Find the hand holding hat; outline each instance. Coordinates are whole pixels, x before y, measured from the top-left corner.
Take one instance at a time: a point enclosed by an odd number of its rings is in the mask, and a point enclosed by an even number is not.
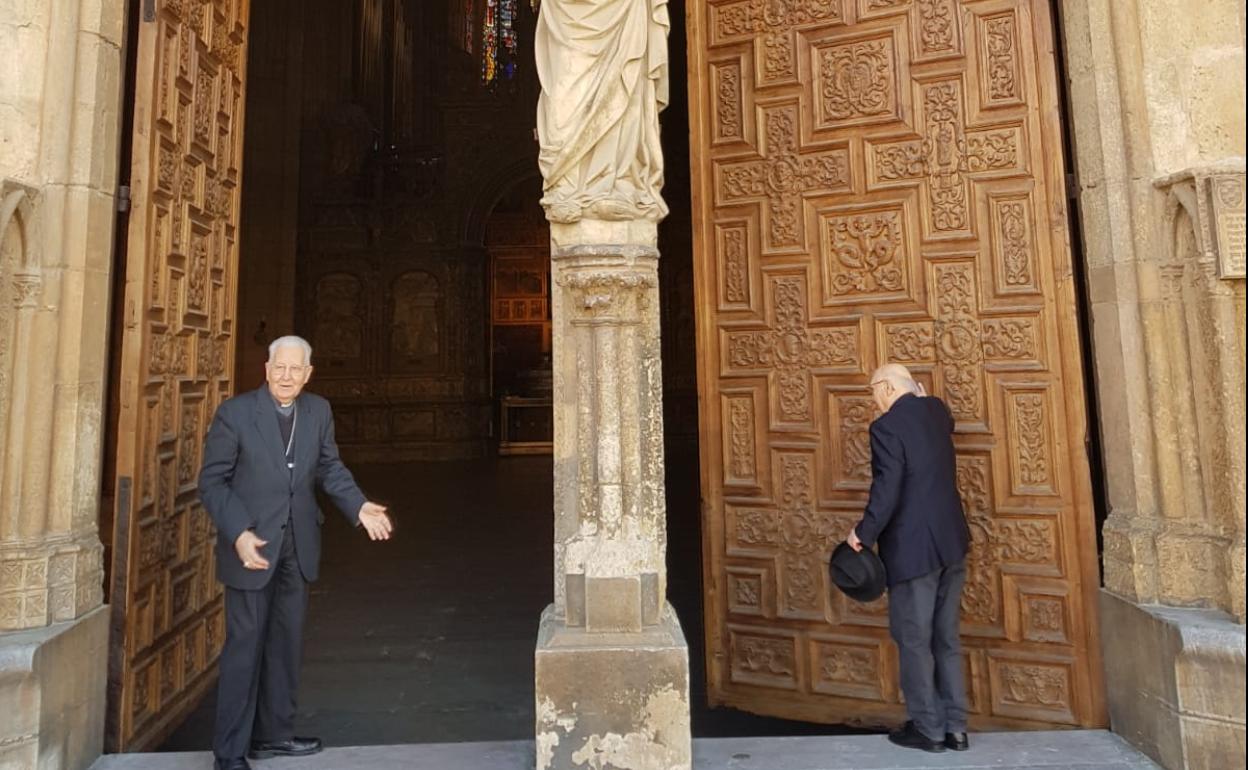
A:
[[[855,601],[866,603],[874,601],[884,594],[887,584],[885,568],[883,563],[875,552],[862,546],[861,542],[857,542],[857,549],[849,542],[843,542],[834,549],[829,562],[829,573],[831,582],[847,596]],[[851,537],[857,541],[856,534],[851,533]]]

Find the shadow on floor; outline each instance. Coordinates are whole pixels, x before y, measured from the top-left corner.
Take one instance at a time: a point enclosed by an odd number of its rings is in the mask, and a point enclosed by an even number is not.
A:
[[[390,505],[398,525],[394,540],[374,544],[336,515],[326,520],[321,580],[312,586],[297,726],[300,734],[319,735],[329,745],[376,745],[531,739],[534,725],[533,656],[539,615],[552,598],[553,536],[551,461],[549,457],[515,457],[465,462],[356,466],[357,479],[370,497]],[[690,643],[694,736],[702,737],[850,734],[857,730],[758,717],[729,709],[705,707],[700,539],[696,458],[668,456],[669,594]],[[162,751],[203,750],[211,744],[214,693],[160,746]]]

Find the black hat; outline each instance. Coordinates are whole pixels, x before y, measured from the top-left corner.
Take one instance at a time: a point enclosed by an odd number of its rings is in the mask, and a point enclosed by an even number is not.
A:
[[[883,595],[886,587],[886,574],[884,565],[877,554],[873,551],[864,547],[861,551],[855,551],[847,542],[843,542],[834,549],[829,562],[829,573],[831,582],[850,598],[861,603],[871,602]]]

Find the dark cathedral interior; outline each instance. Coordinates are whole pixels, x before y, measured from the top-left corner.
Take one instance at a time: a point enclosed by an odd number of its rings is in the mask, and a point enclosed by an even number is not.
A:
[[[542,208],[534,118],[539,89],[532,56],[537,0],[276,0],[252,5],[239,272],[237,381],[241,390],[261,384],[269,340],[296,333],[313,343],[315,372],[308,389],[332,400],[339,446],[367,494],[390,506],[398,531],[394,542],[372,544],[335,516],[327,524],[322,578],[311,590],[299,726],[338,745],[529,739],[533,729],[533,653],[540,613],[553,596],[549,235]],[[683,6],[671,6],[671,103],[661,116],[670,214],[659,229],[667,487],[669,594],[690,644],[694,731],[697,736],[814,734],[845,731],[709,708],[705,698],[688,131]],[[164,750],[198,750],[209,744],[214,697],[212,693],[166,741]]]

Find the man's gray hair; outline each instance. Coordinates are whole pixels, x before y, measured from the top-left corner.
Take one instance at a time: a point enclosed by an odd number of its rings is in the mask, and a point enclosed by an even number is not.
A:
[[[269,346],[268,361],[272,362],[278,350],[285,347],[293,347],[301,349],[304,354],[304,364],[311,364],[312,354],[312,347],[306,340],[301,337],[294,335],[287,335],[274,340]]]
[[[888,381],[899,391],[919,396],[926,396],[926,391],[922,384],[915,380],[907,368],[898,364],[886,364],[877,369],[872,377],[872,382]]]

